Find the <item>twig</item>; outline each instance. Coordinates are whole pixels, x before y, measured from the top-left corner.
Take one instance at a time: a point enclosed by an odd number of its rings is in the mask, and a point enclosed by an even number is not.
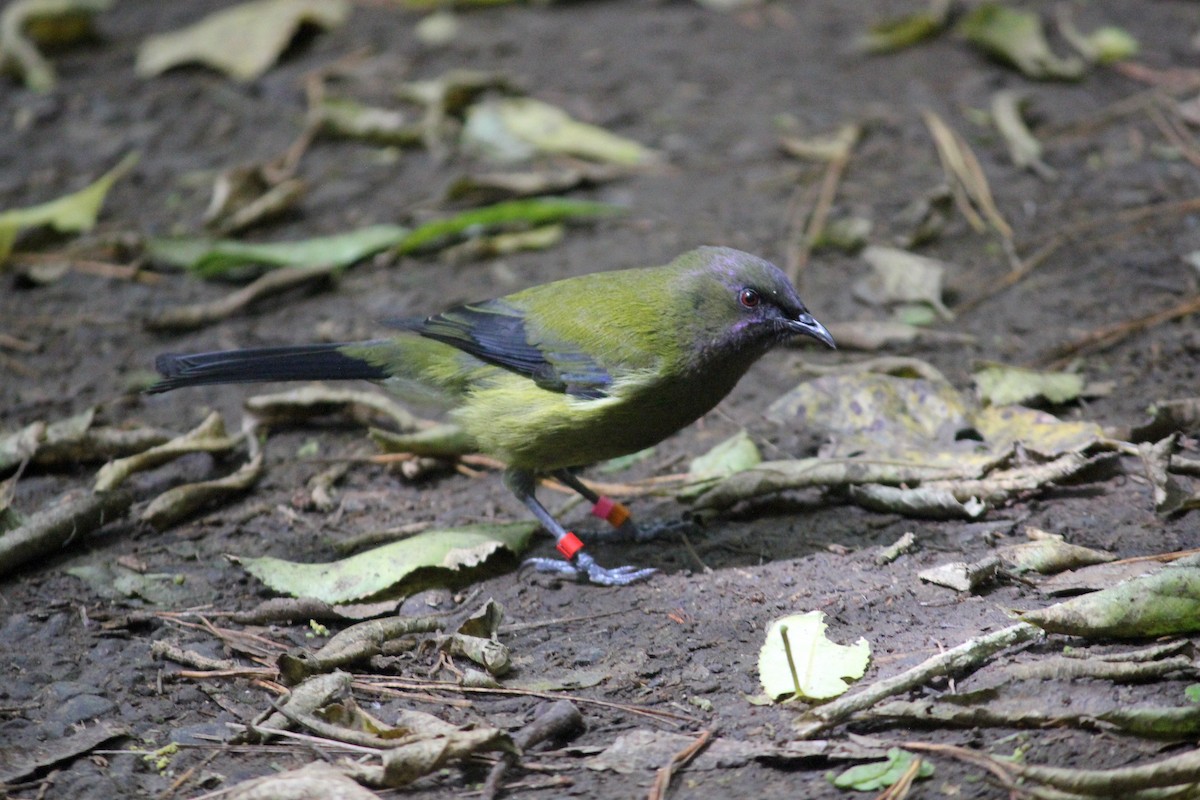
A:
[[[1109,562],[1106,566],[1110,567],[1112,566],[1152,561],[1162,563],[1168,563],[1183,558],[1194,555],[1200,555],[1200,548],[1194,548],[1185,550],[1169,552],[1170,553],[1157,554],[1127,558]]]
[[[957,305],[954,310],[957,315],[962,315],[972,310],[1001,292],[1006,290],[1019,282],[1031,273],[1061,247],[1069,241],[1069,236],[1060,233],[1043,245],[1030,256],[1020,261],[1019,266],[1012,269],[1000,279],[989,283],[988,288],[974,297]]]
[[[908,531],[903,534],[897,541],[890,546],[880,551],[875,558],[875,564],[878,566],[884,566],[893,562],[902,556],[915,550],[917,546],[914,532]]]
[[[181,627],[196,630],[201,630],[219,639],[231,650],[244,653],[253,658],[262,659],[264,663],[271,661],[279,654],[288,650],[288,646],[267,638],[249,632],[217,627],[202,614],[197,614],[198,622],[187,621],[184,616],[190,616],[195,612],[157,612],[152,615]]]
[[[918,757],[913,759],[897,781],[887,788],[877,796],[876,800],[902,800],[907,797],[913,783],[918,776],[923,765],[923,759]]]
[[[161,792],[158,796],[158,800],[166,800],[172,796],[201,769],[206,767],[215,759],[222,754],[222,750],[214,750],[205,756],[199,763],[195,764],[186,770],[177,778],[173,781],[169,787]]]
[[[146,328],[153,331],[183,331],[197,329],[232,316],[258,300],[311,283],[328,280],[341,269],[336,264],[310,267],[286,267],[272,270],[241,289],[214,301],[177,307],[148,318],[143,322]]]
[[[513,735],[513,742],[524,752],[540,742],[552,739],[566,739],[584,727],[584,721],[576,705],[568,700],[561,700],[552,704],[528,724]],[[517,754],[505,752],[492,768],[485,782],[481,795],[486,800],[493,800],[500,794],[503,779],[508,769],[517,763]]]
[[[1200,749],[1142,765],[1105,770],[1084,770],[1034,765],[1018,765],[1015,770],[1023,778],[1045,784],[1074,793],[1112,797],[1142,789],[1175,786],[1200,781]]]
[[[587,479],[580,479],[587,487],[600,494],[609,495],[617,497],[631,497],[648,495],[659,491],[661,486],[669,486],[685,482],[692,477],[689,473],[676,473],[674,474],[655,476],[632,483],[623,483],[603,482]],[[576,494],[573,490],[556,481],[548,479],[543,479],[540,484],[548,489],[566,494]]]
[[[562,627],[578,622],[591,621],[602,618],[637,611],[636,607],[627,609],[615,610],[601,613],[558,618],[521,623],[505,624],[499,627],[498,632],[505,634],[553,626]]]
[[[1013,230],[1003,218],[994,202],[985,174],[978,160],[965,141],[934,112],[925,109],[922,115],[934,141],[937,153],[960,210],[974,229],[982,233],[986,228],[984,220],[1004,239],[1012,240]]]
[[[191,650],[186,650],[170,642],[161,640],[151,643],[151,655],[157,658],[168,659],[177,663],[207,672],[220,671],[239,671],[243,668],[231,659],[218,659],[206,656]]]
[[[1122,98],[1115,102],[1074,120],[1057,124],[1049,124],[1039,128],[1043,143],[1051,143],[1093,135],[1104,127],[1130,115],[1144,113],[1145,104],[1152,100],[1159,90],[1151,88]]]
[[[1067,365],[1073,357],[1085,353],[1091,353],[1112,347],[1134,334],[1190,314],[1200,313],[1200,294],[1186,300],[1170,308],[1096,329],[1073,341],[1054,349],[1039,360],[1037,364],[1057,369]]]
[[[112,521],[123,517],[133,502],[133,495],[123,490],[98,493],[80,490],[73,490],[63,495],[56,501],[42,510],[29,516],[21,526],[7,532],[4,536],[0,548],[0,575],[4,575],[27,562],[62,550],[74,541]]]
[[[695,561],[701,569],[704,575],[711,574],[715,571],[705,563],[693,545],[686,533],[681,531],[680,536],[681,542],[688,553]]]
[[[1169,96],[1187,95],[1200,87],[1200,70],[1190,69],[1176,69],[1158,70],[1130,62],[1119,62],[1110,68],[1131,79],[1154,87],[1128,96],[1076,120],[1056,125],[1045,125],[1043,141],[1048,142],[1091,135],[1103,127],[1125,117],[1146,112],[1146,106],[1165,94]]]
[[[1118,62],[1112,65],[1112,69],[1130,79],[1161,89],[1172,92],[1189,92],[1200,86],[1200,70],[1189,68],[1176,68],[1158,69],[1136,62]]]
[[[534,697],[552,700],[568,699],[577,703],[594,705],[620,711],[683,724],[694,724],[698,721],[690,716],[649,708],[573,695],[565,696],[561,693],[527,689],[465,686],[449,682],[391,679],[374,676],[361,676],[353,684],[353,688],[362,691],[385,695],[400,690],[429,690],[433,689],[466,693],[489,694]],[[375,682],[366,679],[374,678]]]
[[[836,699],[825,705],[811,709],[796,722],[798,738],[808,738],[844,720],[856,712],[866,709],[886,698],[920,686],[935,677],[950,674],[981,663],[1000,651],[1041,636],[1042,630],[1028,623],[1018,623],[985,636],[970,640],[954,648],[944,651],[899,675],[877,681],[856,693]]]
[[[0,348],[28,354],[36,352],[39,349],[37,344],[8,334],[0,333]]]
[[[197,680],[208,680],[222,678],[238,679],[245,678],[258,678],[270,680],[278,675],[278,669],[266,667],[251,667],[247,666],[225,669],[181,670],[171,675],[180,679]]]
[[[823,233],[836,193],[862,131],[861,126],[853,124],[844,127],[837,135],[839,148],[834,156],[828,162],[815,203],[802,236],[797,241],[795,237],[789,237],[786,267],[786,273],[793,283],[798,283],[799,276],[807,265],[812,249]],[[799,228],[799,217],[794,217],[794,228]]]
[[[819,186],[798,183],[808,172],[797,175],[797,184],[793,190],[785,210],[786,224],[784,235],[785,247],[785,270],[790,276],[794,269],[797,273],[802,269],[799,265],[802,259],[802,249],[804,249],[805,221],[811,218],[813,209],[817,202],[816,197],[820,190]]]
[[[902,748],[919,752],[925,752],[948,756],[981,768],[995,776],[1006,789],[1013,790],[1017,782],[1013,774],[1014,764],[1010,762],[1002,762],[986,754],[953,745],[909,741],[901,743]]]
[[[1147,112],[1151,120],[1168,141],[1178,149],[1183,158],[1195,167],[1200,167],[1200,152],[1197,148],[1196,144],[1179,119],[1178,113],[1173,106],[1164,109],[1165,104],[1161,102],[1148,104]],[[1169,110],[1170,117],[1166,116]]]
[[[1001,292],[1007,290],[1030,274],[1063,246],[1075,239],[1099,228],[1127,227],[1160,217],[1183,215],[1200,210],[1200,198],[1191,198],[1181,201],[1169,201],[1121,211],[1114,214],[1088,219],[1058,230],[1051,235],[1035,243],[1036,249],[1007,274],[992,283],[985,291],[973,298],[957,305],[954,310],[960,315],[972,310]],[[1125,231],[1118,231],[1115,235],[1123,235]]]
[[[13,252],[10,257],[10,262],[15,265],[28,264],[65,264],[71,271],[103,278],[132,281],[149,285],[160,284],[164,276],[143,270],[140,263],[123,265],[91,259],[84,259],[61,253]]]
[[[330,748],[338,752],[344,752],[368,755],[378,755],[378,748],[317,736],[287,729],[260,727],[256,729],[261,733],[280,738],[289,739]],[[241,723],[227,722],[226,727],[238,732],[244,732],[245,725]],[[260,752],[263,745],[253,745],[247,752]]]
[[[685,766],[707,746],[713,735],[711,730],[705,728],[693,742],[675,754],[669,762],[657,771],[655,780],[648,795],[648,800],[664,800],[672,778],[676,771]]]
[[[11,356],[0,353],[0,369],[25,377],[33,377],[37,374],[35,370],[29,367],[19,360]]]
[[[1000,760],[976,751],[952,745],[909,741],[900,744],[905,749],[944,755],[983,768],[995,776],[1008,788],[1014,787],[1016,778],[1037,782],[1079,795],[1110,797],[1126,796],[1139,790],[1186,785],[1200,781],[1200,750],[1194,750],[1144,765],[1103,770],[1076,769],[1025,764]]]

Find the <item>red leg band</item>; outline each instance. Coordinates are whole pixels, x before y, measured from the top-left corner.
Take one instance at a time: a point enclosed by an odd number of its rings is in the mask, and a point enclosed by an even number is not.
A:
[[[591,512],[593,516],[607,520],[608,516],[616,504],[614,500],[605,496],[601,496],[592,508]]]
[[[583,542],[572,532],[568,531],[565,536],[556,543],[556,547],[563,556],[570,561],[584,546]]]
[[[619,527],[629,519],[631,515],[629,509],[624,505],[606,496],[602,496],[594,505],[591,513],[595,516],[605,520],[614,527]]]

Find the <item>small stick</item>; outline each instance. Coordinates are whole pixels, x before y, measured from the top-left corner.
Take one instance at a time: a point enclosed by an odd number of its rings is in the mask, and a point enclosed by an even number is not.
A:
[[[159,283],[164,279],[162,275],[142,270],[140,263],[123,265],[91,259],[85,259],[59,253],[13,252],[10,257],[10,262],[14,264],[49,264],[64,263],[74,272],[105,278],[131,281],[151,285]]]
[[[1177,148],[1182,156],[1194,167],[1200,167],[1200,152],[1183,127],[1174,108],[1169,109],[1171,113],[1169,119],[1160,104],[1150,104],[1147,109],[1150,119],[1169,142]]]
[[[0,333],[0,348],[6,349],[28,354],[36,352],[39,349],[37,344],[8,334]]]
[[[842,146],[834,157],[828,162],[812,212],[801,238],[794,246],[790,241],[787,257],[786,273],[793,283],[797,283],[801,273],[807,265],[813,246],[823,233],[834,199],[843,176],[847,168],[855,146],[861,136],[861,126],[851,125],[844,128],[837,136]]]
[[[885,698],[921,686],[932,678],[954,672],[969,666],[977,665],[1004,649],[1029,641],[1042,635],[1041,629],[1027,623],[1019,623],[987,635],[970,640],[958,646],[945,651],[898,675],[877,681],[858,692],[838,698],[824,705],[811,709],[796,724],[799,739],[808,738],[844,720],[856,712],[869,708]]]
[[[398,680],[370,680],[373,676],[362,676],[363,680],[356,680],[352,685],[357,690],[386,696],[391,692],[403,690],[437,689],[465,693],[490,694],[535,697],[553,700],[563,699],[562,693],[525,689],[463,686],[453,682],[422,681],[418,679]],[[574,695],[568,698],[577,703],[588,704],[652,718],[660,721],[667,720],[683,724],[695,724],[699,721],[693,717],[657,709]]]
[[[1200,198],[1190,198],[1186,200],[1157,203],[1085,220],[1061,229],[1036,243],[1038,248],[1015,268],[997,280],[981,294],[956,306],[955,311],[960,315],[975,308],[984,302],[1019,282],[1030,274],[1063,246],[1075,239],[1098,228],[1125,226],[1131,226],[1157,218],[1193,213],[1200,209]]]
[[[530,722],[513,735],[513,741],[521,750],[525,751],[541,742],[552,739],[566,739],[584,728],[584,720],[577,706],[568,700],[560,700],[552,704]],[[493,800],[500,794],[503,779],[509,768],[517,763],[518,756],[513,753],[504,753],[489,773],[480,795],[486,800]]]
[[[711,740],[713,735],[711,730],[706,729],[701,732],[697,739],[674,755],[669,763],[658,770],[654,783],[648,795],[648,800],[664,800],[674,773],[685,766],[703,750]]]
[[[285,267],[270,271],[246,286],[214,301],[180,306],[145,319],[144,326],[153,331],[183,331],[197,329],[232,316],[258,300],[310,283],[327,280],[339,271],[340,267],[333,264],[313,267]]]
[[[1096,329],[1077,339],[1053,350],[1046,356],[1039,360],[1039,364],[1056,369],[1066,365],[1076,355],[1110,348],[1134,334],[1190,314],[1200,313],[1200,294],[1186,300],[1170,308]]]

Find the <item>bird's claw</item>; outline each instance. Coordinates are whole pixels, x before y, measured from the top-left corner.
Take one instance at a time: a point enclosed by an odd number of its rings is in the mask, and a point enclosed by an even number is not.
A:
[[[612,568],[605,568],[600,565],[587,553],[580,552],[570,561],[552,558],[529,558],[524,563],[543,573],[552,574],[605,586],[625,586],[645,579],[659,571],[653,568],[641,568],[630,565]]]

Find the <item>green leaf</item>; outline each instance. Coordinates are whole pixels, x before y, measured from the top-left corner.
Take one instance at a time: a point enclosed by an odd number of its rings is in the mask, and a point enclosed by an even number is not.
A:
[[[394,453],[411,453],[416,455],[437,458],[453,458],[478,451],[478,443],[458,425],[453,423],[441,423],[436,425],[408,432],[395,432],[374,427],[370,428],[368,434],[371,439],[383,452]]]
[[[817,700],[835,697],[845,692],[851,682],[863,676],[870,658],[870,646],[866,639],[861,637],[855,644],[848,646],[836,644],[823,636],[826,628],[823,611],[812,611],[805,614],[786,617],[771,623],[759,657],[760,680],[767,694],[777,700],[784,697],[799,697]]]
[[[866,52],[877,54],[890,53],[905,49],[937,36],[946,28],[950,3],[934,1],[927,10],[885,20],[871,26],[866,34],[860,38],[859,46]]]
[[[997,364],[987,364],[975,373],[974,379],[980,399],[985,405],[999,406],[1024,403],[1040,398],[1054,404],[1061,404],[1078,398],[1084,388],[1084,377],[1078,374],[1063,372],[1046,372]]]
[[[1070,569],[1079,569],[1087,566],[1114,561],[1117,557],[1110,553],[1067,543],[1059,537],[1049,536],[1045,538],[1001,548],[995,553],[1016,572],[1036,572],[1042,574],[1055,574]]]
[[[634,141],[611,133],[599,127],[576,121],[560,108],[529,97],[503,97],[483,101],[470,107],[462,135],[464,146],[498,161],[510,162],[524,160],[538,153],[571,155],[594,161],[632,166],[655,163],[660,157],[658,153]]]
[[[502,524],[485,524],[429,531],[331,563],[299,563],[270,557],[241,559],[241,563],[249,572],[275,591],[298,597],[311,597],[334,604],[385,594],[403,594],[412,583],[418,570],[434,570],[442,580],[449,579],[453,573],[479,566],[499,550],[521,553],[538,526],[530,521]]]
[[[250,264],[265,267],[304,267],[327,266],[345,267],[401,242],[411,232],[407,228],[390,225],[375,225],[346,233],[295,241],[267,243],[250,243],[233,240],[214,240],[202,237],[171,237],[152,239],[147,242],[147,255],[152,259],[185,268],[203,278],[220,277]]]
[[[56,80],[54,67],[37,48],[39,44],[59,49],[94,36],[93,15],[112,8],[113,0],[13,0],[0,13],[0,72],[14,72],[24,79],[26,87],[34,91],[48,91],[54,88]]]
[[[1049,457],[1086,450],[1104,435],[1099,425],[1088,421],[1060,420],[1045,412],[1018,406],[975,408],[971,401],[940,377],[914,379],[873,373],[825,376],[801,384],[770,405],[765,416],[781,424],[797,425],[828,435],[833,441],[826,454],[839,459],[860,456],[880,461],[915,464],[955,471],[957,477],[981,476],[1008,457],[1016,442],[1032,452]],[[963,439],[959,434],[966,429],[978,432],[983,442]]]
[[[400,254],[407,254],[443,246],[449,241],[470,234],[480,234],[516,226],[532,226],[577,220],[586,220],[611,217],[626,213],[622,207],[604,203],[554,198],[532,198],[520,200],[507,201],[484,207],[465,211],[452,217],[431,221],[412,230],[395,248]]]
[[[1133,36],[1123,29],[1113,26],[1105,26],[1085,35],[1075,27],[1069,6],[1059,6],[1057,18],[1060,35],[1090,63],[1108,64],[1132,58],[1139,51],[1139,44]]]
[[[349,16],[350,4],[344,0],[257,0],[222,9],[186,28],[148,38],[139,49],[135,70],[140,77],[152,77],[174,67],[190,63],[201,63],[218,70],[238,81],[250,81],[264,74],[283,52],[303,24],[329,29],[340,25]]]
[[[854,766],[835,776],[827,776],[834,786],[841,789],[851,789],[859,791],[877,791],[891,786],[901,779],[918,757],[913,753],[897,748],[889,748],[886,761],[874,762]],[[916,778],[922,779],[931,777],[934,773],[934,765],[922,760],[918,768]]]
[[[139,159],[138,153],[130,153],[117,166],[83,189],[49,202],[26,208],[0,212],[0,264],[6,259],[18,232],[23,229],[47,225],[60,232],[78,232],[87,231],[94,227],[107,194],[115,182],[129,172]]]
[[[1200,683],[1195,683],[1185,687],[1184,693],[1187,700],[1192,703],[1200,703]]]
[[[678,492],[679,499],[688,500],[702,494],[715,481],[733,474],[758,466],[762,461],[762,456],[757,446],[744,429],[716,445],[706,453],[693,459],[689,466],[689,473],[693,476],[693,480]]]
[[[736,434],[716,445],[706,453],[692,460],[689,466],[689,473],[699,476],[724,476],[756,466],[762,461],[761,453],[745,429]]]
[[[1113,26],[1107,26],[1098,29],[1088,35],[1087,39],[1093,50],[1095,59],[1102,64],[1108,64],[1129,59],[1136,55],[1139,50],[1139,44],[1133,36],[1123,29]]]
[[[872,268],[873,274],[853,285],[854,296],[876,305],[918,304],[927,306],[943,320],[952,320],[955,316],[942,302],[943,278],[946,268],[946,263],[896,248],[873,245],[862,251],[862,257]],[[921,324],[917,320],[903,319],[911,324]]]
[[[422,128],[419,122],[410,119],[401,111],[385,107],[369,106],[348,98],[324,98],[309,110],[312,121],[320,126],[323,133],[334,136],[366,140],[380,145],[411,146],[422,142]]]
[[[1040,17],[1034,12],[1022,11],[997,3],[985,3],[976,7],[963,19],[959,29],[968,42],[1000,60],[1012,65],[1029,78],[1077,80],[1083,76],[1086,66],[1081,59],[1074,57],[1060,58],[1052,52],[1045,37]]]
[[[1144,638],[1200,632],[1200,557],[1193,556],[1173,562],[1155,573],[1130,580],[1107,589],[1085,595],[1039,610],[1022,614],[1020,618],[1053,633],[1092,637]]]

